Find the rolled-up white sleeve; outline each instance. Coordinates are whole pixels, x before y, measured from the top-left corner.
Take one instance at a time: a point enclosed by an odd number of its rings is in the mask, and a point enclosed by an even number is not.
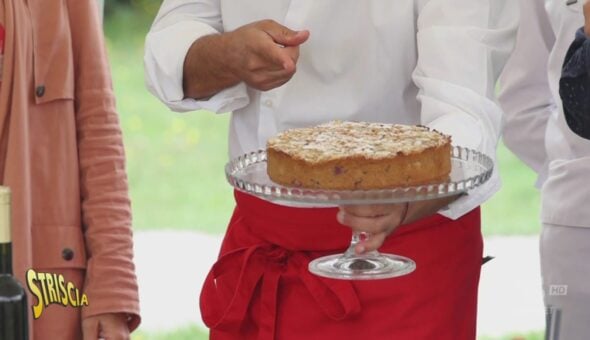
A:
[[[420,89],[418,98],[421,103],[421,122],[425,125],[452,136],[453,145],[475,149],[490,156],[495,161],[496,149],[502,126],[502,112],[495,98],[495,84],[514,46],[519,16],[518,2],[513,0],[431,0],[420,11],[418,22],[418,62],[412,78]],[[458,218],[480,205],[492,196],[501,186],[496,166],[493,176],[487,183],[461,197],[439,213],[453,219]]]
[[[179,112],[193,111],[202,109],[219,113],[232,111],[245,107],[249,102],[246,84],[241,83],[224,90],[205,100],[197,100],[185,97],[183,89],[183,68],[186,55],[193,42],[202,37],[208,35],[222,33],[222,28],[219,4],[219,0],[165,0],[146,38],[145,44],[144,65],[145,82],[148,90],[172,110]]]

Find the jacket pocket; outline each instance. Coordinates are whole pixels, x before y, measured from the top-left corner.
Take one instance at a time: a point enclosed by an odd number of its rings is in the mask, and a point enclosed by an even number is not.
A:
[[[34,68],[35,96],[35,103],[40,104],[61,99],[74,99],[74,70],[71,31],[68,10],[65,0],[28,0],[33,29]]]
[[[551,161],[549,165],[548,178],[543,185],[542,189],[541,206],[541,222],[548,224],[553,224],[565,226],[586,227],[590,226],[590,209],[587,208],[590,201],[590,191],[586,186],[588,176],[590,173],[590,156],[573,159],[560,159]]]
[[[83,232],[81,227],[67,226],[38,226],[33,226],[33,247],[32,251],[33,255],[33,268],[56,269],[74,268],[81,269],[86,268],[86,253]]]

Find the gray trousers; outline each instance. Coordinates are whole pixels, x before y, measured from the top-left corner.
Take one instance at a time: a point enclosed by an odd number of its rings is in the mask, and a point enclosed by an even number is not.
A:
[[[553,324],[555,337],[549,339],[562,340],[590,340],[590,228],[573,227],[544,224],[540,240],[541,270],[545,305],[557,311],[558,322]]]

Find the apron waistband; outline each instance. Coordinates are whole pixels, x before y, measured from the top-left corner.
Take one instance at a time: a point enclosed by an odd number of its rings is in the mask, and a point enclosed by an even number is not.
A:
[[[352,232],[350,228],[339,223],[336,218],[339,208],[302,208],[279,205],[236,190],[234,194],[240,215],[244,218],[250,229],[250,232],[266,242],[294,251],[341,251],[347,248],[350,243]],[[409,224],[400,226],[387,238],[397,237],[426,228],[430,228],[452,221],[438,213]],[[383,245],[387,248],[387,239]]]

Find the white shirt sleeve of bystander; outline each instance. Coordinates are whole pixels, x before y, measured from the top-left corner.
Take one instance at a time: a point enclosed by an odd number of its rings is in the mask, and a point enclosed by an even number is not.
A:
[[[219,113],[232,111],[246,106],[249,102],[246,85],[241,83],[224,90],[205,100],[197,100],[185,97],[183,89],[183,68],[186,55],[193,42],[206,35],[221,33],[222,29],[220,13],[218,0],[205,1],[201,0],[166,0],[162,5],[158,14],[146,38],[145,44],[144,65],[145,80],[148,90],[172,110],[179,112],[193,111],[202,109]]]
[[[519,16],[518,2],[513,0],[431,0],[421,9],[418,20],[418,62],[412,78],[420,89],[418,97],[422,105],[421,122],[425,125],[452,136],[453,145],[471,148],[487,154],[495,160],[496,148],[501,133],[502,119],[502,111],[495,99],[495,84],[514,46]],[[492,196],[501,186],[496,166],[493,176],[487,183],[456,200],[440,213],[450,218],[456,219],[480,205]]]
[[[548,157],[545,146],[545,138],[549,117],[558,109],[550,89],[548,73],[549,55],[555,43],[555,35],[543,2],[535,0],[520,0],[522,17],[517,36],[517,44],[499,80],[499,101],[505,113],[503,132],[503,140],[507,147],[539,175],[538,186],[543,182],[546,177]]]

